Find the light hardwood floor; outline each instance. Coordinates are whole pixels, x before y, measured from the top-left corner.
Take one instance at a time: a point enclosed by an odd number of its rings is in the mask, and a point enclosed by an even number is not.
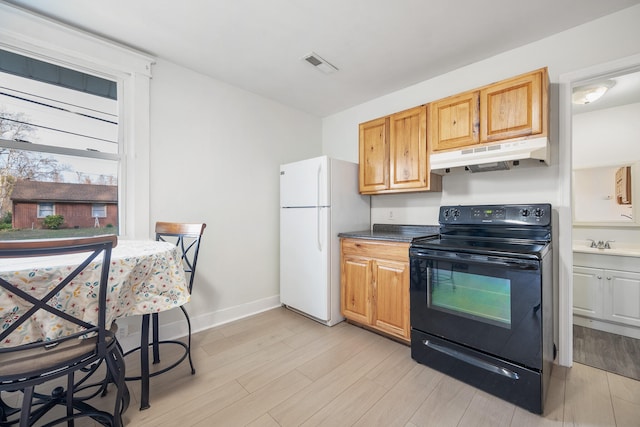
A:
[[[409,347],[345,322],[329,328],[283,308],[279,308],[193,335],[193,349],[197,373],[192,377],[186,363],[151,380],[151,409],[139,411],[139,382],[129,383],[133,399],[124,419],[128,426],[325,426],[514,426],[640,426],[640,382],[580,364],[570,369],[555,366],[544,416],[536,415],[412,361]],[[126,368],[136,370],[135,357]]]
[[[154,378],[151,385],[151,409],[138,411],[138,383],[130,383],[134,399],[125,416],[130,426],[352,426],[562,426],[640,426],[640,382],[579,364],[570,369],[555,367],[543,418],[437,372],[412,360],[409,347],[344,322],[329,328],[283,308],[279,308],[196,334],[194,340],[196,375],[190,376],[186,365]]]

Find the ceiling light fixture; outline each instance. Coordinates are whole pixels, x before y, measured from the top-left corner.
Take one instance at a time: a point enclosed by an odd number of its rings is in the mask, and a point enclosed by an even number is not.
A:
[[[604,82],[575,87],[573,90],[572,99],[573,104],[588,104],[593,102],[599,99],[611,88],[616,85],[614,80],[608,80]]]
[[[338,69],[330,63],[322,58],[314,52],[311,52],[303,57],[303,59],[321,71],[326,74],[330,74],[334,72],[338,71]]]

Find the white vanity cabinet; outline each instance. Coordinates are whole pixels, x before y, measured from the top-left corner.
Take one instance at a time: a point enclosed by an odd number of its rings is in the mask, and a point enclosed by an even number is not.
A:
[[[600,319],[603,318],[603,270],[578,266],[574,266],[573,271],[573,314]]]
[[[573,285],[574,289],[573,298],[574,323],[625,335],[640,336],[640,258],[578,253],[574,253]]]
[[[608,270],[603,270],[604,274],[603,278],[605,283],[605,292],[604,299],[605,303],[604,318],[611,321],[623,323],[633,326],[640,327],[640,273]]]

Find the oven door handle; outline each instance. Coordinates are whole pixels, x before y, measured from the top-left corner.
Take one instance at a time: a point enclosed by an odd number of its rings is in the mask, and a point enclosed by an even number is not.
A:
[[[529,270],[536,270],[540,269],[538,261],[524,261],[522,260],[514,261],[507,260],[496,264],[505,266],[512,269]]]
[[[518,380],[519,376],[517,373],[503,367],[498,366],[464,353],[434,343],[429,340],[423,340],[424,345],[432,349],[452,357],[490,372],[501,375],[513,380]]]
[[[470,254],[454,252],[441,252],[443,251],[433,252],[415,250],[410,252],[410,258],[419,258],[431,260],[439,260],[451,262],[458,260],[465,262],[472,262],[504,267],[511,269],[526,270],[538,270],[540,267],[540,262],[537,260],[498,257],[489,255]]]

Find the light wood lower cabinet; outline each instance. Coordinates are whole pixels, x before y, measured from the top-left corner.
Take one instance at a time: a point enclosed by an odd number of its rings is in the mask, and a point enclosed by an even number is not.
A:
[[[409,289],[409,243],[358,239],[341,239],[341,309],[343,316],[349,320],[406,342],[410,342]]]

